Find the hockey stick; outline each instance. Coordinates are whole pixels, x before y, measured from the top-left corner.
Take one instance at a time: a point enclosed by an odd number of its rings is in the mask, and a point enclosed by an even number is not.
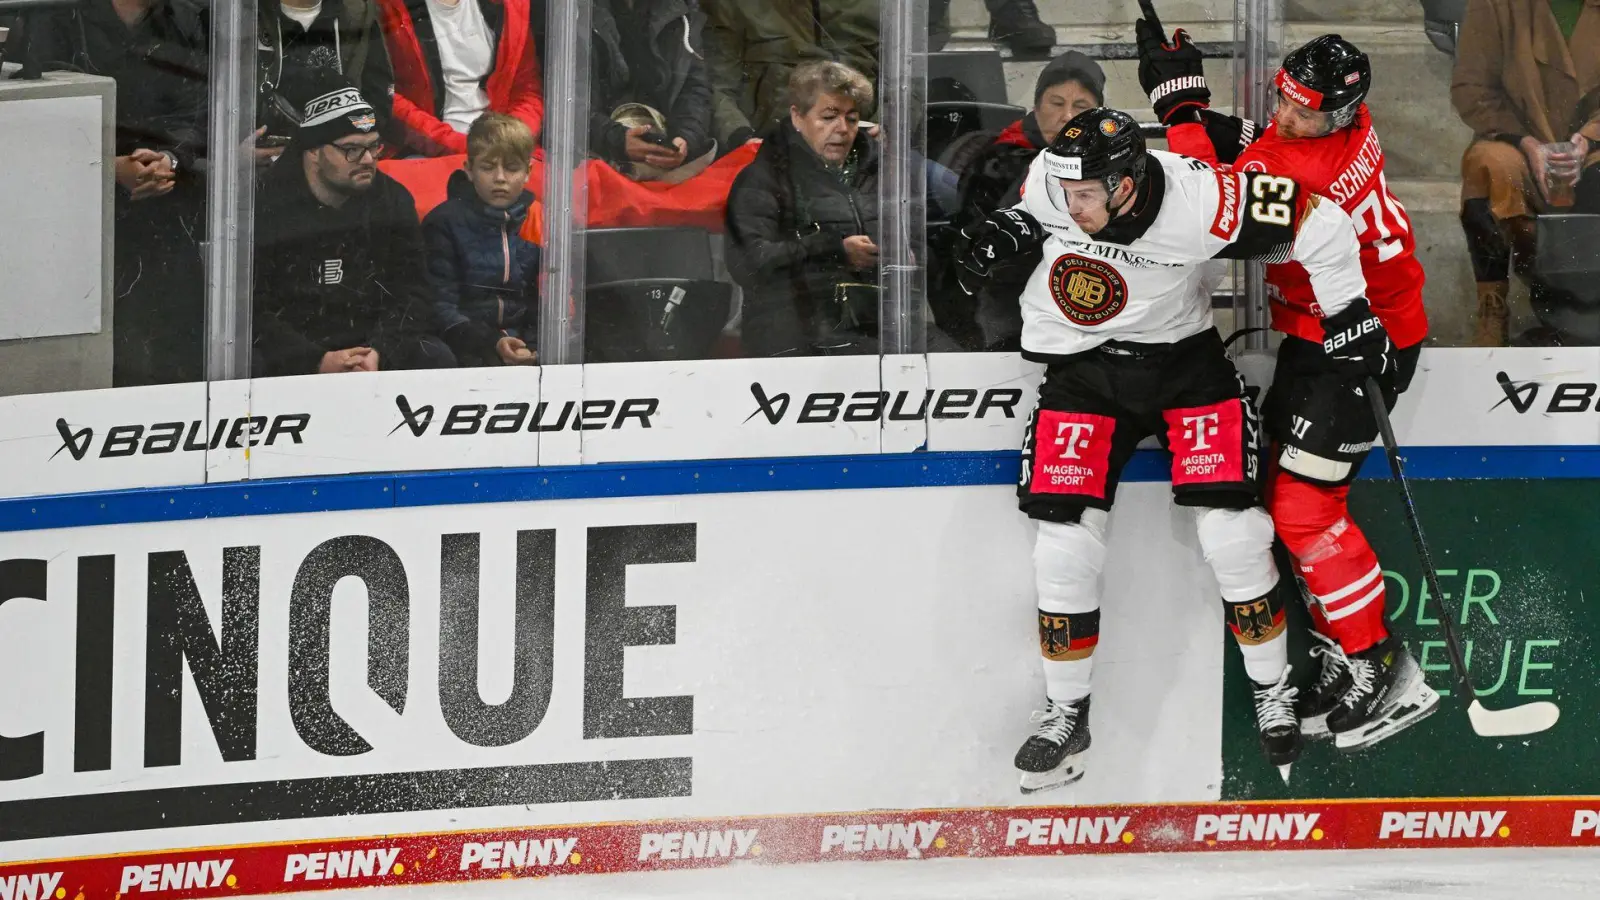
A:
[[[1462,695],[1471,700],[1467,711],[1473,729],[1479,736],[1509,736],[1530,734],[1546,730],[1556,724],[1561,710],[1553,702],[1539,701],[1500,710],[1492,710],[1482,705],[1472,684],[1461,649],[1461,643],[1434,565],[1402,466],[1398,445],[1380,387],[1374,378],[1368,377],[1364,385],[1379,431],[1392,474],[1402,493],[1406,518],[1423,568],[1427,585],[1441,608],[1437,621],[1444,634],[1450,660]]]

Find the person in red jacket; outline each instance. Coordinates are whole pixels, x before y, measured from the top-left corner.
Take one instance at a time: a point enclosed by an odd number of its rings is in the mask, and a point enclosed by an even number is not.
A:
[[[1321,672],[1317,684],[1302,696],[1301,716],[1307,734],[1333,734],[1340,749],[1355,749],[1389,737],[1432,713],[1439,701],[1408,652],[1387,630],[1384,577],[1374,549],[1350,516],[1347,501],[1350,486],[1378,431],[1360,382],[1338,374],[1328,361],[1319,309],[1303,266],[1287,261],[1266,269],[1273,327],[1283,333],[1272,389],[1264,405],[1266,425],[1280,449],[1271,477],[1269,506],[1278,534],[1292,557],[1320,640]],[[1395,344],[1395,366],[1376,377],[1390,409],[1412,379],[1428,327],[1422,296],[1424,273],[1416,257],[1412,222],[1385,182],[1383,151],[1364,100],[1372,82],[1368,57],[1339,35],[1324,35],[1289,54],[1276,76],[1277,104],[1272,122],[1258,131],[1256,123],[1210,111],[1200,52],[1181,28],[1169,39],[1146,2],[1146,16],[1137,22],[1141,83],[1168,132],[1169,148],[1218,167],[1287,177],[1341,206],[1356,223],[1369,307]]]
[[[394,70],[393,118],[397,142],[404,145],[403,153],[437,156],[467,153],[466,132],[479,115],[488,110],[508,114],[524,122],[537,138],[541,129],[544,108],[540,72],[530,21],[530,0],[379,0],[382,30]]]

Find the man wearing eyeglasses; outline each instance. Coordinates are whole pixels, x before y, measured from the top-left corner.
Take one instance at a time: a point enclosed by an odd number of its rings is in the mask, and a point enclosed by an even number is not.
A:
[[[402,185],[377,170],[377,161],[384,151],[374,110],[356,89],[335,74],[321,71],[299,92],[308,99],[295,137],[264,178],[258,200],[253,314],[254,334],[253,373],[264,376],[453,367],[457,360],[441,338],[428,332],[430,300],[426,292],[424,246],[412,196]]]

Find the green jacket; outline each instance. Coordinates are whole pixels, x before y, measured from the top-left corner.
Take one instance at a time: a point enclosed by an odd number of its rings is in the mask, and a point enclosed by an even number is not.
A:
[[[851,66],[876,83],[879,52],[879,0],[700,0],[708,19],[705,31],[706,54],[714,87],[713,129],[722,147],[729,149],[759,132],[774,119],[788,116],[787,83],[791,70],[800,63],[816,60],[832,60]]]

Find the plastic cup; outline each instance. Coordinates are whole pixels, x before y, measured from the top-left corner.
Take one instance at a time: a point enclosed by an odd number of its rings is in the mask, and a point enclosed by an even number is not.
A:
[[[1541,146],[1545,164],[1545,192],[1549,204],[1554,207],[1571,207],[1575,202],[1575,189],[1581,170],[1581,160],[1568,163],[1564,161],[1556,165],[1551,165],[1551,156],[1573,156],[1577,149],[1574,143],[1568,141],[1548,143]]]

